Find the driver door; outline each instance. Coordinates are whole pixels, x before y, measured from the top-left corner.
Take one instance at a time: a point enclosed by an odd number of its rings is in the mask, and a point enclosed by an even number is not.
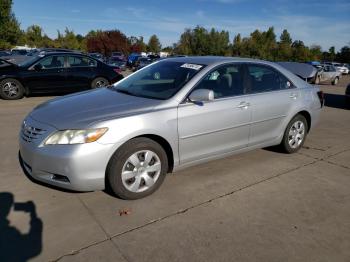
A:
[[[66,83],[65,60],[65,56],[61,55],[51,55],[43,58],[38,62],[32,66],[25,72],[24,72],[27,85],[32,92],[38,93],[42,93],[51,92],[56,93],[64,92],[64,88]]]

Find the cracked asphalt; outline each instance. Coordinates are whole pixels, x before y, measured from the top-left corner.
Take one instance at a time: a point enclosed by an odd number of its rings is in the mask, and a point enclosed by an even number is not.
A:
[[[26,258],[33,261],[241,261],[350,261],[350,113],[345,103],[345,87],[350,81],[350,75],[342,78],[338,86],[321,85],[321,89],[326,93],[326,103],[319,125],[310,133],[302,150],[292,155],[282,154],[273,149],[261,149],[196,166],[168,176],[159,190],[151,196],[144,199],[133,201],[120,200],[103,191],[83,193],[65,192],[33,183],[22,172],[17,159],[17,136],[22,119],[32,108],[51,97],[31,97],[16,101],[0,101],[0,122],[2,138],[0,142],[0,204],[2,204],[1,193],[12,193],[15,203],[34,202],[37,217],[43,224],[42,230],[33,231],[30,215],[19,208],[12,208],[9,214],[2,215],[0,223],[1,228],[9,227],[16,231],[17,240],[13,242],[19,255],[25,245],[30,248],[33,244],[26,236],[33,234],[41,247]],[[128,208],[131,214],[120,216],[119,209]],[[0,244],[0,261],[16,261],[2,257],[3,250]],[[0,240],[7,241],[5,231],[0,229]]]

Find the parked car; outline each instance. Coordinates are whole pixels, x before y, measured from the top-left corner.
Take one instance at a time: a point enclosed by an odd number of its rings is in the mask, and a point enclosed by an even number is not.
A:
[[[337,85],[341,77],[341,74],[333,65],[325,64],[321,66],[323,67],[321,68],[319,68],[316,80],[315,79],[315,84],[319,84],[325,82],[331,82],[332,85]]]
[[[60,52],[77,53],[82,53],[81,51],[68,49],[62,48],[36,48],[38,49],[33,49],[29,51],[26,55],[29,56],[42,55],[49,52]]]
[[[106,62],[106,60],[105,56],[99,53],[95,53],[97,52],[93,53],[88,53],[88,55],[102,62]]]
[[[11,55],[11,52],[6,50],[0,50],[0,57],[9,56]]]
[[[126,70],[126,61],[122,60],[121,60],[118,58],[116,58],[112,57],[108,59],[107,64],[112,66],[116,66],[120,68],[122,72]]]
[[[37,93],[61,93],[74,92],[104,86],[116,82],[123,77],[113,68],[97,60],[85,55],[73,53],[59,52],[50,52],[44,55],[34,56],[30,59],[18,65],[2,60],[7,65],[0,67],[0,97],[4,99],[19,99],[26,95]]]
[[[342,74],[349,74],[349,70],[344,64],[333,62],[326,62],[325,64],[334,66],[338,72],[339,71]]]
[[[127,62],[127,66],[132,67],[134,67],[137,60],[141,57],[143,57],[140,54],[136,53],[131,53],[128,57]]]
[[[27,55],[30,51],[31,50],[25,49],[12,49],[11,51],[11,55]]]
[[[346,89],[345,95],[346,99],[346,102],[349,108],[350,108],[350,85],[349,83]]]
[[[122,60],[126,60],[125,55],[121,52],[112,52],[111,56],[112,58],[116,58]]]
[[[144,57],[139,57],[137,61],[136,61],[134,66],[135,66],[134,72],[135,71],[136,71],[152,63],[153,62],[152,59]]]
[[[258,148],[279,145],[288,153],[297,152],[302,146],[310,130],[317,124],[323,103],[323,96],[318,87],[310,85],[292,73],[275,63],[250,59],[243,59],[223,57],[184,57],[160,60],[138,71],[112,86],[82,93],[54,99],[37,107],[25,117],[19,137],[20,158],[25,172],[33,178],[44,183],[72,190],[87,191],[104,189],[107,183],[116,195],[124,199],[135,199],[144,197],[154,192],[162,183],[167,173],[210,160]]]

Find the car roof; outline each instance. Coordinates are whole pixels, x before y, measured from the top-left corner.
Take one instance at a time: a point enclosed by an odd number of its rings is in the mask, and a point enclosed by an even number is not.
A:
[[[73,56],[71,55],[78,56],[76,55],[81,56],[88,57],[94,59],[94,58],[86,54],[81,53],[77,52],[66,52],[62,51],[46,52],[44,50],[44,52],[37,55],[39,57],[44,57],[56,55],[66,55]]]
[[[173,61],[187,63],[194,63],[206,65],[210,65],[223,62],[259,62],[270,63],[267,61],[265,61],[249,58],[231,57],[217,56],[188,56],[184,57],[171,57],[166,59],[170,59]]]

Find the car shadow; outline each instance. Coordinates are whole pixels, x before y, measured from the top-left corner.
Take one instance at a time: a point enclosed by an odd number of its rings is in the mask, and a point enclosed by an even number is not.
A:
[[[335,94],[324,93],[325,99],[325,106],[335,108],[349,110],[350,108],[350,107],[349,103],[347,103],[345,95]]]
[[[12,193],[8,192],[0,192],[0,253],[1,261],[26,261],[39,255],[42,250],[42,241],[43,223],[41,219],[37,216],[36,209],[34,202],[30,201],[19,203],[14,202],[14,197]],[[28,233],[21,233],[16,227],[12,226],[7,218],[12,208],[16,212],[24,212],[29,214],[30,218],[30,227]]]

